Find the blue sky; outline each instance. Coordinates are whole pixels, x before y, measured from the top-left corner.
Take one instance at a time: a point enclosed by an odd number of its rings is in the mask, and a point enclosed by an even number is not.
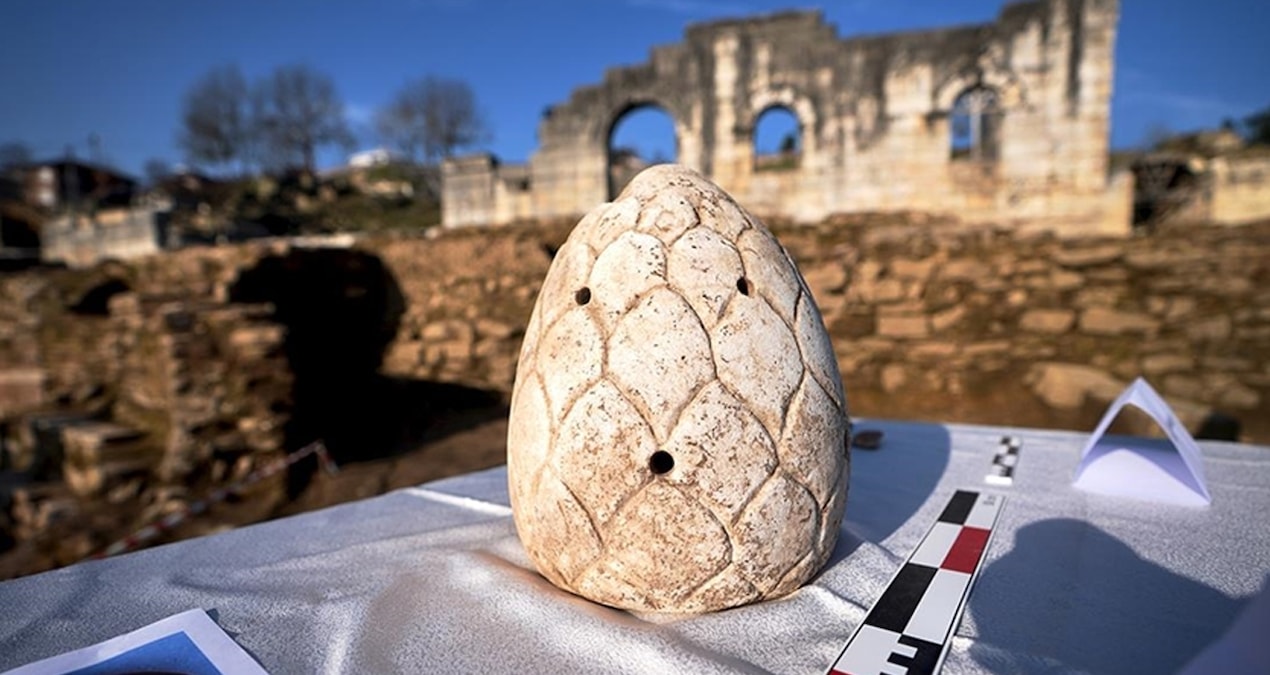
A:
[[[333,77],[364,148],[375,145],[368,120],[404,81],[430,74],[465,80],[472,86],[493,132],[488,147],[506,161],[524,161],[537,146],[536,129],[543,108],[566,99],[572,88],[600,81],[605,67],[644,61],[652,45],[679,41],[686,23],[808,5],[771,0],[219,0],[4,0],[0,15],[0,142],[24,141],[41,157],[61,155],[69,143],[79,157],[90,157],[89,137],[96,133],[102,158],[136,174],[148,158],[181,161],[175,142],[183,93],[211,67],[236,62],[250,78],[263,75],[282,64],[304,63]],[[1262,0],[1122,0],[1113,119],[1113,146],[1137,145],[1154,126],[1182,130],[1218,125],[1224,117],[1239,118],[1270,104],[1270,18]],[[990,21],[1004,3],[997,0],[847,0],[821,8],[842,36]],[[618,129],[618,142],[642,139],[658,127],[653,123]],[[327,152],[325,164],[339,159]]]

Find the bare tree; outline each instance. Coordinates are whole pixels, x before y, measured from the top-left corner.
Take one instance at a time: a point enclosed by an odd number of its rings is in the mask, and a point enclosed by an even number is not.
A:
[[[168,178],[173,174],[171,166],[167,161],[157,158],[153,158],[146,160],[143,166],[143,170],[148,186],[153,188]]]
[[[298,165],[310,171],[315,170],[317,149],[327,145],[352,146],[353,138],[347,126],[343,104],[330,77],[301,65],[278,67],[270,77],[259,83],[254,92],[255,109],[263,138],[272,164],[277,167],[294,167]]]
[[[432,163],[452,155],[457,149],[475,144],[485,139],[488,133],[474,95],[467,83],[457,80],[428,76],[407,83],[396,95],[389,105],[379,111],[376,117],[376,126],[381,136],[413,160]]]
[[[187,92],[183,104],[182,126],[177,140],[190,162],[196,164],[227,167],[237,163],[242,172],[248,171],[255,158],[256,124],[248,85],[237,66],[229,65],[216,68],[206,74]]]
[[[1243,122],[1245,129],[1245,138],[1250,144],[1261,145],[1270,145],[1270,105],[1244,118]]]
[[[29,147],[25,144],[21,142],[14,141],[0,144],[0,169],[5,169],[16,166],[32,162],[32,154]]]

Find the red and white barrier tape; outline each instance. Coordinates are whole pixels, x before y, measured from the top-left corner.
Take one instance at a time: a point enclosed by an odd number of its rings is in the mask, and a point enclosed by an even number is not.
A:
[[[90,559],[100,559],[130,551],[172,529],[192,516],[206,512],[211,505],[222,501],[232,494],[236,494],[249,486],[281,471],[311,454],[316,454],[321,468],[333,476],[339,469],[320,440],[306,446],[278,460],[257,469],[241,479],[227,486],[214,489],[204,499],[188,503],[181,508],[137,530],[130,535],[113,543],[101,551],[91,556]]]

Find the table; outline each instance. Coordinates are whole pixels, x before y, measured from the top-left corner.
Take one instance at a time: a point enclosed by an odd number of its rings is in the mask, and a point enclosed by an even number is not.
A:
[[[514,532],[502,467],[465,475],[323,510],[0,584],[0,671],[109,638],[186,609],[202,607],[271,673],[382,672],[513,673],[822,673],[834,661],[852,630],[958,487],[1005,494],[1008,500],[945,666],[945,672],[1174,672],[1219,638],[1262,586],[1270,567],[1270,448],[1202,441],[1212,502],[1209,508],[1170,507],[1086,494],[1069,487],[1085,434],[1010,428],[862,420],[858,426],[885,432],[881,450],[855,452],[843,535],[827,569],[808,586],[786,598],[713,614],[692,616],[634,615],[596,605],[558,590],[533,571]],[[988,487],[983,480],[1003,434],[1023,441],[1012,487]]]

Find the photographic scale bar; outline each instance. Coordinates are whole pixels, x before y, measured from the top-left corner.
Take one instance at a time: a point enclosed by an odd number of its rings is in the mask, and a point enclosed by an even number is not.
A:
[[[847,642],[846,646],[829,671],[829,675],[915,675],[936,673],[942,665],[953,633],[964,610],[971,586],[977,577],[1005,498],[999,495],[959,490],[951,498],[939,517],[891,581]]]
[[[984,478],[985,483],[996,486],[1008,486],[1012,485],[1021,447],[1021,441],[1018,437],[1010,436],[1002,436],[997,451],[994,456],[990,471]]]

